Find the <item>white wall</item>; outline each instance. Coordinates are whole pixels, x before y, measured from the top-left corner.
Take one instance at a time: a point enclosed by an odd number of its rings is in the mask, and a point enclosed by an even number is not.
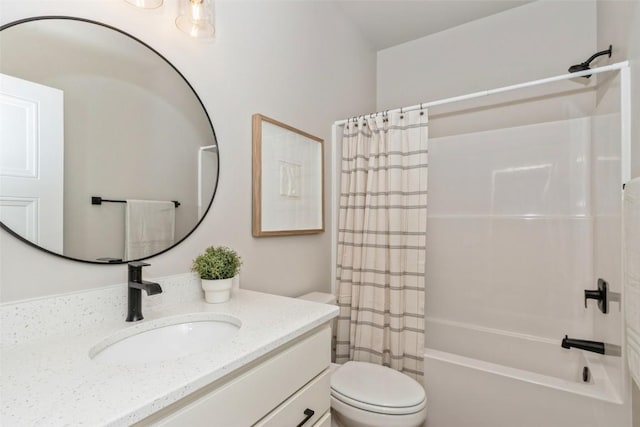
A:
[[[538,1],[378,52],[377,105],[379,110],[396,108],[566,73],[569,66],[582,61],[592,54],[596,45],[596,12],[595,1]],[[572,118],[589,114],[594,104],[595,98],[591,82],[583,81],[525,91],[439,107],[430,109],[430,137],[436,137],[555,120],[562,116]],[[558,103],[558,90],[564,93]]]
[[[422,101],[433,100],[564,73],[570,65],[583,61],[592,54],[596,41],[596,15],[594,0],[574,1],[537,1],[400,45],[378,52],[377,103],[379,109],[393,108],[416,104]]]
[[[66,1],[0,0],[1,23],[38,15],[70,15],[94,19],[122,29],[150,44],[171,61],[189,80],[201,97],[212,119],[220,145],[220,183],[211,210],[198,230],[180,245],[169,252],[151,259],[144,277],[162,276],[188,271],[193,258],[207,246],[222,244],[235,248],[244,259],[241,287],[292,296],[314,290],[330,290],[330,237],[328,232],[319,235],[256,239],[251,236],[251,114],[261,113],[323,138],[326,142],[325,159],[329,160],[331,123],[356,111],[371,111],[375,104],[375,55],[369,46],[329,2],[243,1],[216,1],[216,38],[214,42],[198,42],[180,33],[174,26],[176,4],[166,0],[163,8],[151,11],[139,10],[122,1]],[[98,266],[72,262],[45,254],[22,243],[2,231],[0,235],[0,298],[7,301],[119,283],[126,280],[126,266]],[[325,183],[327,201],[331,201],[328,172]],[[331,204],[327,203],[325,209],[328,230]]]

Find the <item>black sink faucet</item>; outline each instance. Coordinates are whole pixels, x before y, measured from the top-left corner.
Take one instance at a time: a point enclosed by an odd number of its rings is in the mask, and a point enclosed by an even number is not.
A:
[[[151,265],[143,262],[130,262],[128,265],[128,312],[126,320],[128,322],[139,321],[143,319],[141,307],[141,302],[142,298],[141,293],[142,290],[146,291],[147,295],[153,295],[162,293],[162,289],[158,283],[150,282],[142,280],[142,267]]]

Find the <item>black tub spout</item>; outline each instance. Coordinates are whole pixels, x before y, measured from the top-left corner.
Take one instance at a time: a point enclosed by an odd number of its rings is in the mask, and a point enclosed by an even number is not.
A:
[[[606,355],[615,356],[621,356],[621,350],[620,346],[615,345],[602,342],[569,338],[566,334],[562,341],[561,346],[566,349],[575,348]]]
[[[603,342],[598,342],[594,341],[584,340],[569,338],[566,334],[562,341],[561,346],[566,349],[575,348],[597,353],[601,354],[605,354],[605,348]]]

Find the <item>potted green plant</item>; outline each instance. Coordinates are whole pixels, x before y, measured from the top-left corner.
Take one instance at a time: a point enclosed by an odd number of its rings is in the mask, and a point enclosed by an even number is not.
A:
[[[230,297],[233,279],[239,272],[242,264],[241,257],[233,250],[227,247],[222,246],[216,247],[207,247],[204,253],[198,256],[193,260],[192,271],[197,272],[201,279],[202,287],[205,292],[205,300],[209,303],[220,303],[228,301]]]

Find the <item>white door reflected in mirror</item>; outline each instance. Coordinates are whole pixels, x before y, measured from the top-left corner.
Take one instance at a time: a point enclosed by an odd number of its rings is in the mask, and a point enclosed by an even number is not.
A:
[[[54,252],[63,252],[63,174],[64,157],[63,120],[63,94],[61,90],[0,73],[0,143],[0,220],[14,231],[37,245]]]

